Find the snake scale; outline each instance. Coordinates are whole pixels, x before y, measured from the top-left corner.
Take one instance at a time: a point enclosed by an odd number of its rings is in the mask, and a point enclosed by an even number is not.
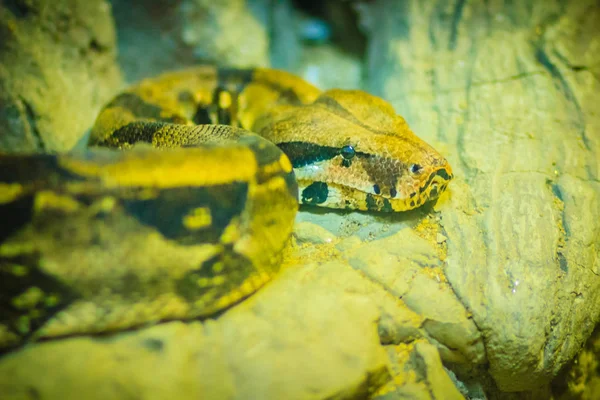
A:
[[[320,90],[295,75],[271,69],[228,69],[199,66],[140,81],[114,98],[101,111],[91,131],[88,149],[61,154],[3,154],[0,162],[0,348],[8,348],[33,340],[78,334],[110,332],[159,321],[212,316],[255,292],[278,272],[282,250],[290,237],[299,203],[343,209],[389,212],[410,210],[440,196],[453,176],[450,165],[439,153],[412,133],[405,121],[386,101],[358,90]]]

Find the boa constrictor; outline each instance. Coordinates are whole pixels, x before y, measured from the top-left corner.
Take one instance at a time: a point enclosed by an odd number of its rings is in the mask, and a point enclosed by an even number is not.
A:
[[[151,322],[209,316],[245,298],[269,281],[279,269],[280,255],[290,235],[299,203],[343,209],[391,212],[410,210],[440,196],[453,176],[450,165],[437,151],[414,135],[403,118],[397,115],[390,104],[365,92],[353,90],[329,90],[323,92],[299,78],[285,72],[267,69],[237,70],[201,66],[142,81],[115,97],[100,113],[92,129],[87,151],[62,154],[5,154],[0,157],[0,346],[12,347],[28,340],[84,333],[97,333],[129,328]]]

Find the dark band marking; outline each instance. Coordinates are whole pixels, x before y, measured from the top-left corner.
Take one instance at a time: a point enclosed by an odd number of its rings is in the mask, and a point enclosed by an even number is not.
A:
[[[163,122],[151,122],[137,121],[128,124],[118,129],[111,135],[97,145],[104,146],[113,146],[118,147],[124,144],[132,145],[139,142],[152,143],[154,135],[161,129],[165,127],[167,124]]]
[[[253,81],[254,77],[254,69],[221,68],[220,68],[217,71],[217,87],[226,88],[230,90],[236,90],[239,94],[247,85]]]
[[[297,105],[302,104],[298,95],[293,89],[279,85],[277,82],[259,78],[255,76],[253,69],[220,68],[218,71],[218,86],[224,87],[229,90],[233,90],[240,94],[249,84],[253,83],[265,86],[279,94],[279,98],[283,103]]]
[[[279,161],[280,157],[283,155],[281,150],[270,142],[258,136],[248,136],[244,136],[239,139],[239,144],[246,145],[252,150],[256,157],[257,162],[260,167],[274,163]]]
[[[325,95],[318,98],[314,103],[323,105],[325,109],[335,115],[361,127],[373,133],[378,134],[390,136],[397,136],[389,132],[378,130],[372,127],[365,124],[351,113],[348,109],[343,106],[336,100],[330,97]],[[401,137],[397,138],[401,140],[406,140]]]
[[[179,102],[186,103],[195,103],[195,98],[193,93],[189,91],[183,91],[179,93],[177,97],[178,97]]]
[[[391,203],[387,198],[377,197],[371,194],[367,194],[366,199],[366,203],[368,211],[373,211],[392,212],[393,210]]]
[[[449,180],[452,178],[451,175],[449,175],[446,169],[442,168],[437,171],[436,174],[437,175],[441,177],[445,180]]]
[[[214,301],[221,295],[226,295],[239,289],[239,285],[250,275],[254,269],[252,262],[245,256],[234,251],[231,246],[227,246],[218,254],[201,264],[197,269],[189,271],[182,277],[175,282],[175,289],[177,294],[192,304],[199,300],[205,302]],[[219,276],[224,278],[220,284],[211,284],[209,281]],[[202,280],[209,280],[208,285]]]
[[[429,194],[429,196],[432,200],[433,199],[437,198],[439,194],[438,191],[437,187],[433,187]]]
[[[370,131],[373,129],[369,127],[357,118],[337,101],[329,96],[320,96],[314,103],[324,105],[326,110],[338,116],[364,128]]]
[[[338,148],[326,146],[321,146],[316,144],[304,142],[284,142],[277,145],[288,157],[292,163],[293,167],[296,168],[303,167],[318,162],[332,159],[341,153]]]
[[[143,116],[149,118],[160,119],[163,108],[157,105],[146,102],[136,94],[127,92],[128,93],[121,93],[108,103],[105,109],[116,107],[124,108],[131,112],[137,116]]]
[[[383,206],[381,209],[381,211],[386,212],[392,212],[394,211],[391,205],[391,203],[387,198],[383,198]]]
[[[0,244],[7,239],[31,221],[33,216],[34,192],[46,189],[65,190],[60,187],[65,183],[71,181],[83,181],[84,178],[58,166],[58,156],[42,154],[28,156],[20,155],[15,156],[7,155],[0,158],[0,183],[13,184],[19,184],[23,186],[25,192],[17,198],[9,202],[0,204]]]
[[[432,181],[435,177],[436,176],[436,172],[432,172],[428,178],[424,185],[423,185],[419,188],[419,192],[422,193],[428,188]]]
[[[124,199],[123,203],[127,211],[142,223],[155,228],[167,238],[175,240],[184,245],[192,245],[200,243],[217,243],[224,230],[230,223],[234,217],[241,214],[246,204],[248,189],[248,184],[244,182],[233,182],[223,185],[200,187],[185,187],[169,189],[163,189],[156,198],[148,199]],[[189,230],[184,224],[184,218],[200,207],[209,208],[211,217],[211,224],[200,229]]]
[[[376,194],[385,193],[390,193],[395,192],[397,184],[406,169],[406,165],[399,160],[391,158],[365,154],[360,152],[356,154],[361,160],[364,168],[370,179],[378,184],[379,192],[375,191]],[[395,198],[395,194],[391,196]]]
[[[258,172],[256,176],[256,182],[260,184],[265,182],[277,175],[283,175],[286,184],[290,195],[295,199],[298,199],[298,184],[293,170],[290,172],[285,172],[282,168],[274,171],[270,168],[262,168],[265,166],[271,165],[275,163],[279,163],[280,158],[284,155],[281,149],[261,137],[248,136],[250,137],[242,137],[239,141],[240,143],[245,144],[253,151],[258,163]]]
[[[13,332],[23,338],[29,337],[47,321],[64,308],[80,297],[70,286],[65,284],[55,277],[42,270],[39,265],[39,259],[37,255],[29,254],[9,258],[0,256],[0,325],[4,325]]]
[[[239,144],[246,145],[254,152],[259,168],[256,178],[258,183],[263,183],[277,175],[285,175],[284,178],[289,185],[294,179],[293,172],[287,173],[281,168],[275,169],[262,167],[269,166],[275,163],[279,163],[280,158],[284,155],[281,149],[271,143],[262,137],[252,135],[254,136],[242,136],[239,140]],[[298,190],[297,183],[294,182],[290,189],[294,192],[293,197],[297,199],[297,192]]]
[[[397,193],[397,190],[396,189],[392,187],[390,190],[390,197],[392,198],[396,197]]]
[[[366,201],[367,209],[370,211],[377,211],[379,208],[377,204],[377,202],[375,198],[372,194],[368,193],[366,196]]]
[[[204,105],[203,105],[199,107],[198,107],[196,112],[193,117],[192,121],[196,124],[200,125],[205,124],[216,124],[217,122],[212,120],[212,119],[210,115],[209,108]]]
[[[297,93],[290,88],[284,89],[277,85],[273,84],[273,82],[261,82],[264,84],[279,92],[279,99],[282,100],[285,104],[299,105],[303,104],[299,97]]]
[[[217,121],[212,123],[228,125],[239,125],[238,116],[238,99],[240,94],[254,79],[254,69],[219,68],[217,71],[217,85],[213,95],[213,100],[212,104],[215,109],[216,117]],[[231,105],[226,108],[221,106],[220,97],[222,93],[228,93],[231,97]]]
[[[315,205],[324,203],[328,197],[328,185],[324,182],[314,182],[305,188],[302,192],[302,200],[301,198],[303,204]]]
[[[27,195],[5,204],[0,204],[0,219],[3,221],[0,225],[0,244],[31,221],[33,214],[34,195]]]
[[[59,165],[59,157],[50,154],[18,155],[7,155],[0,156],[0,182],[5,183],[12,184],[16,183],[25,185],[30,184],[34,184],[38,186],[49,187],[56,186],[55,183],[67,180],[84,180],[80,176],[62,168]]]
[[[446,169],[443,168],[438,170],[431,173],[424,185],[420,187],[419,192],[422,193],[427,189],[435,177],[438,176],[447,181],[451,179],[451,178]]]
[[[105,108],[106,109],[114,107],[118,107],[126,109],[132,113],[135,117],[142,118],[153,119],[158,121],[176,123],[185,123],[187,120],[182,116],[174,114],[166,116],[163,114],[165,110],[160,106],[147,102],[134,93],[122,93],[113,99]]]
[[[380,194],[381,192],[379,185],[375,184],[373,187],[374,193],[376,194]]]
[[[221,87],[217,87],[213,94],[213,105],[216,110],[216,124],[231,125],[235,118],[235,108],[233,104],[236,101],[237,95],[236,93],[228,90]],[[223,93],[228,94],[231,98],[232,103],[229,107],[223,107],[221,103],[220,98]]]
[[[290,88],[286,88],[280,85],[275,82],[266,80],[258,80],[257,78],[256,83],[263,85],[278,93],[279,93],[279,102],[284,104],[299,105],[303,104],[298,95],[294,90]]]

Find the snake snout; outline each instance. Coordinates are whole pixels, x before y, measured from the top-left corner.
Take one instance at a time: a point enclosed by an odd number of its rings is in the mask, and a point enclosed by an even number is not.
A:
[[[428,184],[426,184],[425,188],[427,192],[429,200],[433,200],[439,197],[446,189],[448,183],[453,177],[452,171],[449,166],[445,166],[436,170],[432,172],[427,180]]]

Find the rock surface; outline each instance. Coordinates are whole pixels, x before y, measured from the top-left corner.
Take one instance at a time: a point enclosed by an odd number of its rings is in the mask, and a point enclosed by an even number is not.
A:
[[[591,336],[582,350],[573,360],[568,367],[563,370],[553,383],[552,388],[553,399],[560,400],[578,399],[585,400],[595,400],[600,392],[600,324]]]
[[[600,10],[590,1],[566,5],[532,0],[509,6],[480,1],[432,2],[382,0],[362,3],[360,10],[369,38],[370,90],[390,100],[418,134],[448,157],[457,177],[435,205],[396,215],[339,212],[307,208],[299,214],[283,274],[264,289],[211,321],[172,322],[115,335],[72,338],[33,344],[3,356],[0,362],[0,399],[31,398],[190,398],[233,399],[258,398],[315,399],[452,399],[456,398],[549,399],[549,381],[575,355],[600,319],[600,115],[593,109],[599,101]],[[193,48],[198,45],[236,65],[241,53],[227,51],[230,39],[210,44],[209,27],[195,26],[194,10],[221,6],[200,0],[183,0],[170,4],[175,13],[185,10],[190,18],[156,46],[166,49],[188,28],[188,43],[159,63],[140,66],[141,52],[121,55],[127,80],[194,60]],[[592,377],[597,341],[578,358],[585,366],[572,372]],[[119,33],[143,30],[137,22],[119,15]],[[213,32],[237,34],[215,21]],[[243,2],[232,1],[238,13],[249,10]],[[163,22],[175,14],[154,15]],[[572,378],[573,391],[580,388],[580,381]],[[231,22],[243,18],[219,15]]]
[[[267,16],[260,13],[260,7],[265,5],[265,0],[230,0],[222,1],[200,0],[177,0],[168,2],[152,0],[111,0],[118,33],[119,59],[126,81],[130,83],[167,71],[201,63],[215,63],[221,65],[244,67],[269,65],[269,40]]]
[[[447,244],[447,257],[441,265],[449,286],[466,309],[483,338],[490,373],[501,391],[533,390],[544,385],[577,353],[600,319],[600,148],[599,81],[600,10],[595,2],[528,1],[503,5],[483,1],[465,2],[382,1],[371,7],[363,6],[363,21],[370,30],[370,90],[390,100],[419,135],[447,154],[457,176],[446,203],[440,209],[440,230]]]
[[[121,83],[119,70],[115,62],[116,52],[114,25],[109,4],[103,0],[63,0],[59,1],[41,0],[34,1],[11,0],[0,3],[0,151],[67,151],[73,148],[92,124],[100,108],[115,92]]]
[[[455,400],[464,399],[464,394],[459,391],[452,380],[445,371],[437,350],[434,346],[423,340],[419,340],[409,345],[388,346],[388,353],[393,362],[394,379],[373,398],[379,400],[411,399],[436,400]]]
[[[181,31],[182,39],[187,45],[195,48],[198,56],[223,65],[230,65],[244,67],[269,66],[269,36],[268,31],[269,25],[265,25],[246,0],[231,0],[216,2],[212,0],[183,0],[180,11],[182,16]]]

